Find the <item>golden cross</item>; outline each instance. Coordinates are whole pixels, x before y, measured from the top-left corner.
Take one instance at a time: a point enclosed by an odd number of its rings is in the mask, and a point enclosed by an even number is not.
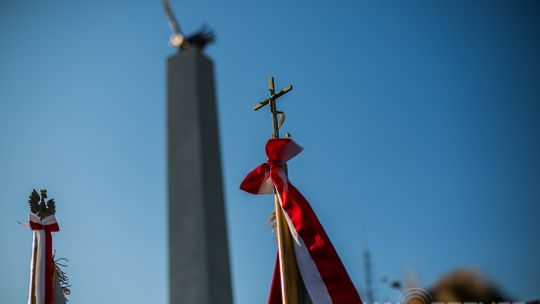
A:
[[[274,78],[269,76],[269,87],[270,97],[269,97],[253,106],[253,110],[256,111],[268,104],[270,105],[270,109],[272,114],[273,127],[273,131],[272,138],[279,138],[279,130],[285,120],[285,116],[284,112],[277,110],[276,104],[276,100],[293,89],[292,84],[286,87],[277,93],[275,93]],[[278,120],[278,115],[280,116],[279,121]]]

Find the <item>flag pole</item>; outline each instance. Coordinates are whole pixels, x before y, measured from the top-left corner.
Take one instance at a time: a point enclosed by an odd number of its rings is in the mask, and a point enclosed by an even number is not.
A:
[[[285,114],[277,110],[276,103],[277,99],[293,89],[291,85],[276,93],[274,87],[274,79],[270,76],[269,83],[270,97],[256,104],[252,109],[257,110],[269,104],[273,125],[272,139],[267,142],[266,147],[267,161],[250,172],[241,183],[240,189],[252,194],[263,194],[270,193],[269,182],[274,186],[275,227],[278,244],[279,263],[276,264],[268,303],[291,304],[322,303],[334,303],[363,304],[356,289],[336,251],[309,203],[292,185],[288,179],[286,162],[302,151],[302,147],[290,139],[287,132],[284,139],[280,139],[279,131],[285,119]],[[306,278],[301,276],[307,274]]]
[[[279,259],[280,264],[282,299],[282,304],[300,304],[300,278],[294,250],[292,236],[290,231],[275,188],[274,189],[274,207]],[[252,108],[256,111],[269,103],[272,116],[273,129],[272,138],[276,139],[280,138],[279,130],[285,119],[285,114],[277,109],[276,104],[276,100],[288,92],[292,90],[292,86],[289,86],[277,93],[275,91],[274,78],[269,76],[269,89],[270,97],[260,102]],[[285,163],[284,168],[285,174],[287,174],[287,166]],[[285,137],[289,137],[288,132]]]

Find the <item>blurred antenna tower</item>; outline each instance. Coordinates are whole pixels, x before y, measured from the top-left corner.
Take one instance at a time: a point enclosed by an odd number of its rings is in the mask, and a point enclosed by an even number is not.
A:
[[[370,254],[369,249],[365,248],[363,255],[364,261],[365,284],[365,290],[366,300],[367,304],[373,304],[375,303],[372,282],[372,269],[371,258]]]

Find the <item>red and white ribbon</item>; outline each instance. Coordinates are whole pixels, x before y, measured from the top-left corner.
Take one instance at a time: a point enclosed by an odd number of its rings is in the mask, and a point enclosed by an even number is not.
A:
[[[52,253],[52,232],[60,231],[54,215],[49,216],[41,220],[37,215],[30,213],[29,218],[29,223],[28,227],[33,231],[33,243],[32,254],[28,303],[32,304],[32,297],[35,297],[37,304],[53,304],[53,279],[54,263]]]
[[[294,249],[299,270],[306,289],[313,303],[332,304],[362,304],[360,297],[337,253],[310,205],[302,195],[288,180],[282,169],[285,163],[301,152],[303,148],[290,139],[270,139],[266,146],[267,162],[261,165],[248,174],[240,186],[242,190],[254,194],[264,194],[271,193],[275,189],[294,241]],[[278,255],[269,300],[270,304],[282,304],[281,289],[281,278]]]

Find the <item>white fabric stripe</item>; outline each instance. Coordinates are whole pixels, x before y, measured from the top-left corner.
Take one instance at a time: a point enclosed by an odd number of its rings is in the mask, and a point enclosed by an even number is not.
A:
[[[33,231],[32,242],[32,251],[31,258],[30,271],[30,275],[28,295],[28,304],[33,304],[31,303],[32,295],[32,289],[33,281],[32,283],[33,275],[33,274],[36,270],[36,265],[34,264],[35,254],[35,250],[37,245],[36,242],[36,233],[37,232]]]
[[[37,273],[36,274],[36,291],[35,295],[36,297],[36,303],[40,304],[44,303],[45,297],[45,231],[41,230],[36,230],[37,236],[37,244],[38,248],[37,252],[36,269]]]
[[[291,221],[289,216],[286,211],[282,208],[283,212],[294,240],[294,248],[297,262],[300,273],[305,286],[313,303],[322,304],[332,304],[332,300],[324,282],[317,268],[315,263],[311,257],[307,248],[303,240],[299,235]],[[282,199],[279,194],[277,196],[282,207]]]
[[[51,215],[45,218],[41,221],[41,224],[45,225],[54,224],[52,223],[57,223],[55,216],[56,215]]]
[[[55,216],[56,215],[51,215],[41,220],[38,216],[32,213],[30,213],[29,216],[29,221],[33,221],[32,222],[44,225],[48,225],[50,224],[57,223]]]

